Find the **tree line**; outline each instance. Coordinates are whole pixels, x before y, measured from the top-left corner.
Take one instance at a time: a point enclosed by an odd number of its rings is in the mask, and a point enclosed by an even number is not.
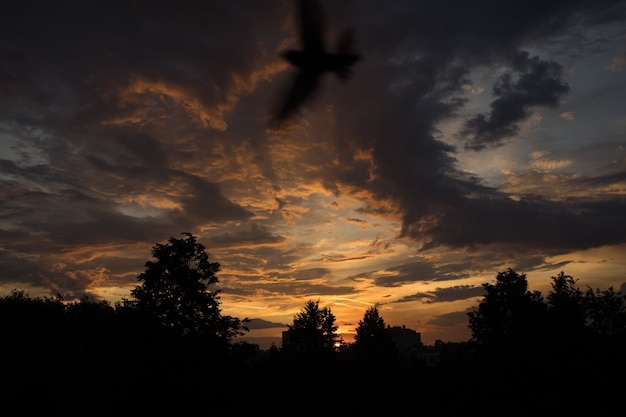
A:
[[[376,388],[376,398],[362,397],[364,402],[339,406],[344,412],[369,411],[396,397],[414,397],[418,391],[426,415],[451,415],[473,411],[481,415],[521,415],[539,406],[561,412],[566,404],[559,398],[576,382],[587,387],[587,393],[606,396],[620,387],[606,383],[608,375],[624,373],[623,356],[626,346],[626,297],[612,288],[580,290],[575,279],[563,272],[551,279],[551,290],[545,298],[540,292],[529,290],[526,276],[511,269],[497,273],[495,283],[483,283],[484,297],[468,316],[471,339],[463,343],[437,342],[434,347],[417,346],[414,355],[402,354],[376,306],[367,309],[357,327],[354,343],[346,344],[340,340],[332,310],[310,299],[288,326],[286,344],[260,352],[258,346],[236,340],[247,332],[247,320],[222,314],[219,290],[214,290],[220,265],[209,261],[205,247],[189,232],[182,238],[170,238],[166,244],[156,244],[152,251],[153,260],[147,262],[130,297],[114,304],[86,297],[67,303],[62,296],[32,298],[18,289],[0,299],[0,357],[5,358],[0,387],[3,402],[31,412],[107,414],[120,408],[131,412],[166,411],[187,414],[202,411],[206,401],[214,401],[229,409],[277,411],[262,402],[252,407],[272,392],[309,399],[326,398],[348,387],[359,392]],[[523,389],[533,398],[510,394]],[[435,362],[425,360],[427,354],[437,356]],[[488,394],[489,401],[476,401]]]

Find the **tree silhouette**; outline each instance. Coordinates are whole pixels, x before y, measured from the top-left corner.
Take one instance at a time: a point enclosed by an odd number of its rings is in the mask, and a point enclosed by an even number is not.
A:
[[[288,325],[288,333],[289,341],[286,349],[290,351],[315,356],[322,355],[328,353],[334,352],[338,337],[337,333],[338,326],[335,325],[335,317],[328,307],[320,308],[319,304],[319,300],[315,301],[309,300],[305,305],[303,310],[295,315],[292,325]]]
[[[553,333],[553,341],[558,345],[567,345],[572,346],[573,343],[580,343],[583,339],[584,334],[588,330],[586,326],[586,310],[584,294],[576,285],[577,280],[561,271],[557,276],[551,278],[552,291],[547,295],[547,299]]]
[[[587,308],[587,319],[589,327],[599,336],[607,338],[615,338],[620,337],[623,342],[626,337],[626,296],[610,287],[606,290],[594,289],[589,288],[585,294],[585,304]]]
[[[381,360],[392,358],[396,353],[396,348],[392,337],[386,328],[384,320],[380,315],[377,308],[374,306],[367,309],[356,330],[354,349],[357,356],[368,359]]]
[[[539,291],[532,292],[528,290],[528,284],[525,274],[518,274],[510,268],[505,271],[497,273],[495,285],[487,283],[483,284],[486,294],[477,309],[468,313],[472,339],[483,346],[492,348],[503,347],[520,347],[532,341],[540,341],[539,336],[545,323],[545,317],[547,308]]]
[[[550,308],[557,316],[560,321],[571,321],[572,325],[579,326],[584,325],[585,319],[585,310],[583,293],[576,285],[577,280],[561,271],[557,276],[551,278],[552,291],[548,294],[547,299]]]
[[[0,373],[0,400],[6,409],[17,409],[23,414],[53,415],[69,413],[66,404],[57,400],[70,391],[75,396],[71,407],[78,413],[110,415],[121,409],[141,415],[156,411],[182,415],[195,415],[206,410],[207,403],[237,404],[242,413],[268,414],[276,407],[266,399],[278,392],[310,404],[350,385],[357,392],[374,393],[363,401],[343,402],[333,409],[339,413],[362,414],[389,407],[389,398],[409,397],[415,400],[424,415],[524,415],[541,409],[554,414],[587,412],[594,415],[609,415],[615,404],[592,399],[620,397],[624,386],[613,382],[626,372],[623,354],[626,348],[626,303],[623,295],[613,290],[590,290],[582,294],[573,278],[562,273],[552,279],[552,290],[543,304],[540,293],[528,291],[525,275],[509,270],[498,273],[495,284],[484,284],[487,294],[470,317],[474,340],[466,343],[434,343],[433,351],[442,355],[431,366],[398,357],[394,361],[376,360],[386,326],[376,307],[368,308],[358,326],[354,345],[345,351],[334,351],[337,340],[335,318],[329,308],[320,308],[319,302],[308,301],[289,327],[290,343],[264,352],[245,342],[233,344],[226,356],[206,345],[206,338],[183,336],[155,321],[146,322],[138,301],[115,304],[115,310],[105,302],[83,296],[79,301],[67,302],[63,296],[31,298],[20,290],[0,298],[0,356],[7,358]],[[187,259],[189,268],[196,271],[205,249],[188,233],[185,239],[174,239],[159,248],[157,260],[178,259],[179,275],[183,270],[180,259]],[[571,386],[578,387],[591,401],[571,401]],[[562,338],[569,326],[576,331],[583,321],[581,335]],[[373,356],[352,355],[358,345]],[[157,271],[154,261],[144,277]],[[372,381],[385,381],[372,390]],[[158,279],[174,279],[164,272]],[[213,278],[219,267],[212,265]],[[247,400],[241,404],[242,392]],[[540,340],[532,345],[525,341]]]
[[[157,244],[153,247],[152,254],[156,261],[146,261],[146,271],[138,276],[138,280],[144,282],[130,292],[136,301],[126,302],[145,313],[163,326],[183,336],[199,336],[208,337],[228,345],[233,337],[243,334],[248,329],[242,325],[247,319],[242,320],[221,314],[219,296],[220,290],[212,290],[208,288],[219,282],[216,275],[220,267],[219,263],[209,261],[203,245],[196,242],[196,238],[190,233],[182,233],[187,237],[182,239],[170,238],[167,244]]]

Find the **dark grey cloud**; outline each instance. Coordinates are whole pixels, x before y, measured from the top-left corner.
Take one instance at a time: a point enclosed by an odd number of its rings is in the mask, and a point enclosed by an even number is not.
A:
[[[189,184],[190,192],[182,199],[184,212],[171,210],[169,216],[162,218],[147,216],[135,217],[121,213],[114,202],[89,191],[90,185],[80,186],[82,180],[69,178],[69,172],[57,174],[56,169],[49,167],[19,168],[11,161],[4,161],[1,168],[3,173],[25,181],[35,181],[43,187],[36,186],[31,190],[5,184],[4,199],[0,206],[0,210],[10,217],[15,226],[19,226],[21,230],[35,232],[59,243],[91,243],[114,240],[138,240],[151,239],[161,233],[169,234],[173,230],[184,230],[206,220],[244,219],[250,217],[250,213],[227,200],[221,194],[218,187],[202,179],[187,175],[181,179]],[[62,184],[66,187],[74,187],[54,190],[55,184]]]
[[[376,274],[373,282],[375,285],[383,287],[391,287],[400,286],[403,284],[421,281],[431,281],[436,279],[437,273],[435,269],[431,263],[423,261],[404,264],[390,269],[390,275]]]
[[[226,268],[234,268],[236,279],[255,281],[259,279],[264,279],[278,282],[282,282],[286,279],[292,276],[293,268],[292,264],[300,259],[310,249],[306,247],[303,248],[298,245],[291,245],[287,247],[266,244],[261,240],[258,245],[252,244],[248,246],[223,246],[212,244],[207,244],[207,251]],[[244,274],[238,278],[237,274]],[[226,276],[224,272],[221,276]]]
[[[504,140],[515,136],[519,130],[518,124],[529,116],[531,107],[542,106],[556,107],[559,103],[561,97],[571,89],[563,79],[563,67],[555,61],[541,61],[538,56],[530,57],[528,52],[522,51],[515,54],[511,60],[512,70],[515,74],[508,72],[500,76],[493,88],[493,94],[496,98],[490,105],[491,109],[488,115],[482,113],[467,121],[464,128],[461,132],[461,136],[469,139],[468,147],[477,151],[489,146],[497,146],[502,144]]]
[[[52,5],[43,1],[5,3],[2,22],[2,39],[12,39],[3,48],[4,63],[2,69],[4,97],[18,97],[22,108],[43,107],[59,100],[66,106],[71,99],[89,108],[121,97],[109,97],[116,92],[105,90],[140,74],[154,80],[175,80],[182,88],[191,89],[202,95],[203,102],[222,101],[232,83],[231,70],[245,69],[266,51],[257,47],[261,33],[266,40],[279,42],[281,35],[280,23],[288,11],[283,7],[286,2],[276,2],[274,8],[252,2],[231,2],[218,0],[207,3],[136,2],[114,1],[109,2],[89,1],[80,3],[62,2]]]
[[[285,238],[270,232],[270,230],[266,227],[254,222],[250,224],[248,229],[230,231],[217,235],[208,237],[208,245],[223,248],[233,246],[237,247],[243,245],[273,245],[283,242]]]
[[[556,253],[566,250],[581,249],[623,242],[626,225],[623,214],[626,209],[626,198],[612,197],[605,199],[594,199],[574,198],[559,202],[550,201],[534,197],[517,201],[503,197],[499,199],[477,198],[466,201],[462,206],[452,207],[440,219],[432,233],[434,237],[424,249],[444,245],[455,247],[464,247],[470,245],[508,244],[514,246],[524,247]]]
[[[281,328],[286,327],[286,324],[282,323],[271,322],[266,320],[256,318],[251,320],[245,324],[250,330],[266,329],[271,328]]]
[[[219,186],[196,176],[185,175],[184,181],[189,185],[189,191],[180,200],[185,211],[185,215],[196,219],[197,224],[201,224],[205,222],[217,222],[229,220],[240,220],[247,219],[253,216],[253,213],[232,202],[223,196]]]
[[[331,274],[331,271],[325,268],[312,268],[308,269],[294,271],[293,276],[299,281],[303,280],[307,281],[308,280],[312,280],[327,277]]]
[[[40,277],[43,271],[36,258],[36,255],[26,256],[22,253],[9,249],[2,249],[0,252],[0,267],[2,271],[2,282],[15,283],[19,283],[19,288],[23,285],[30,283],[37,284],[41,282]],[[3,239],[6,239],[7,232],[2,234]]]
[[[575,180],[571,181],[583,187],[610,187],[614,185],[626,182],[626,170],[622,172],[612,172],[605,175],[597,176],[593,177],[581,178],[573,179]],[[617,164],[621,164],[622,162],[615,161],[615,165]]]
[[[470,310],[465,311],[459,311],[447,313],[435,316],[426,322],[426,324],[434,325],[444,327],[453,327],[461,325],[463,326],[467,326],[468,320],[468,315],[467,315]]]
[[[311,299],[315,299],[325,296],[346,296],[355,294],[355,288],[350,286],[333,286],[325,284],[312,283],[308,280],[297,280],[293,281],[287,280],[277,280],[273,282],[267,279],[262,283],[256,283],[253,288],[248,288],[240,286],[233,286],[229,285],[227,280],[220,274],[220,281],[225,284],[221,287],[223,293],[231,296],[235,302],[240,301],[245,301],[249,299],[253,299],[258,290],[263,290],[267,296],[270,294],[281,296],[285,294],[295,297],[303,297]],[[288,308],[288,306],[279,306],[276,308]]]
[[[461,285],[444,288],[437,288],[436,290],[423,293],[416,293],[391,302],[398,303],[418,301],[426,304],[430,304],[442,302],[449,302],[484,296],[485,292],[482,286]]]

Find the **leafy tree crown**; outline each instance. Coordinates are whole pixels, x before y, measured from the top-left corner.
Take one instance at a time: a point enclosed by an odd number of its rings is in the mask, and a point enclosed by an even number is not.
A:
[[[329,352],[333,351],[338,340],[337,332],[338,326],[335,325],[335,318],[329,307],[320,308],[319,304],[319,300],[315,301],[310,300],[305,305],[303,310],[295,315],[292,325],[288,325],[290,337],[290,349],[302,352],[313,353]]]
[[[137,277],[143,284],[130,291],[135,300],[135,307],[147,313],[161,324],[183,335],[197,335],[214,336],[228,341],[246,329],[241,325],[241,320],[227,316],[222,316],[220,305],[220,290],[209,288],[219,282],[216,274],[220,268],[220,263],[210,262],[204,246],[196,242],[196,238],[190,233],[182,233],[187,237],[180,239],[171,237],[167,244],[157,244],[153,247],[152,256],[157,260],[145,262],[146,270]]]

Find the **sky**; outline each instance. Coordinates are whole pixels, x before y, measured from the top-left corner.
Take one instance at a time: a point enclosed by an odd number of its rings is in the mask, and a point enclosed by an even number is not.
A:
[[[280,55],[287,49],[300,49],[298,3],[292,0],[146,1],[8,1],[0,9],[0,296],[20,289],[32,296],[62,294],[68,299],[85,295],[113,303],[129,297],[155,245],[191,232],[220,267],[218,274],[222,313],[251,320],[248,340],[264,344],[277,338],[310,299],[330,308],[343,339],[349,342],[366,310],[375,305],[387,325],[405,326],[421,333],[423,343],[467,341],[471,337],[467,313],[484,297],[482,283],[495,283],[496,274],[509,268],[526,275],[530,290],[548,294],[552,278],[562,271],[578,280],[579,288],[626,289],[626,1],[492,1],[320,0],[326,19],[325,44],[332,53],[343,31],[352,29],[360,58],[348,80],[323,73],[314,98],[304,104],[288,122],[278,126],[267,123],[298,70]]]

